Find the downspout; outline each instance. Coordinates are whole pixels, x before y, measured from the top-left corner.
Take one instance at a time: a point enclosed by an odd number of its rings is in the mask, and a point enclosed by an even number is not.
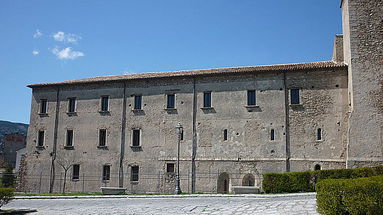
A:
[[[197,78],[193,77],[193,98],[192,117],[192,177],[191,189],[192,193],[195,193],[196,191],[196,165],[195,161],[197,148],[197,143],[196,124],[197,104],[197,100],[196,83],[196,79]]]
[[[49,193],[52,193],[53,191],[55,179],[55,164],[57,149],[57,139],[59,114],[60,103],[59,96],[60,89],[57,86],[56,99],[56,108],[54,126],[54,131],[53,144],[53,148],[51,153],[51,157],[52,157],[51,163],[50,180]]]
[[[283,72],[284,85],[285,103],[285,126],[286,150],[286,172],[290,172],[290,159],[291,155],[290,148],[290,133],[289,114],[289,102],[288,95],[289,91],[287,85],[287,83],[286,72]]]
[[[119,171],[119,187],[123,187],[124,173],[123,168],[124,170],[123,165],[125,150],[125,139],[126,121],[126,82],[124,82],[123,89],[123,100],[122,111],[121,138],[120,152]]]

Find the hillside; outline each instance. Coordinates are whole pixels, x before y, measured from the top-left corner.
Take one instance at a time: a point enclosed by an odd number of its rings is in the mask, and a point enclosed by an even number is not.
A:
[[[5,134],[15,133],[19,133],[24,135],[28,134],[27,133],[28,124],[19,123],[15,123],[7,121],[1,121],[0,119],[0,140],[2,139]]]

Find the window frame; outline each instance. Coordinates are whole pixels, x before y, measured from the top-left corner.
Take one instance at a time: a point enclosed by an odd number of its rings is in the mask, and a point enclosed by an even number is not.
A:
[[[104,166],[103,164],[102,171],[102,181],[110,181],[111,171],[111,165],[109,164],[105,164]]]
[[[76,97],[72,97],[68,98],[68,107],[67,111],[68,109],[67,113],[76,113],[77,105],[77,101]],[[72,106],[72,102],[73,100],[73,104]],[[73,105],[73,109],[72,107]]]
[[[80,164],[73,164],[72,167],[72,181],[76,181],[80,180]],[[79,174],[77,175],[75,173],[75,171],[77,169],[77,170],[76,172]],[[77,167],[78,167],[78,168],[74,168]],[[74,177],[76,176],[77,176],[78,177]]]
[[[106,95],[104,95],[100,97],[100,112],[109,112],[109,110],[110,104],[109,106],[110,100],[110,96]],[[104,99],[106,99],[106,109],[105,106]]]
[[[140,170],[139,165],[133,165],[132,167],[131,165],[130,180],[131,182],[135,182],[135,183],[139,182],[139,174]],[[134,171],[137,167],[137,173],[134,172],[136,171]]]
[[[73,149],[74,147],[74,130],[72,129],[67,129],[66,132],[66,136],[64,148],[69,149]],[[71,145],[68,145],[69,141],[70,139]],[[71,133],[71,138],[69,138],[69,134]]]
[[[257,99],[256,90],[247,90],[247,106],[253,107],[251,106],[257,106]],[[252,92],[254,97],[250,97],[252,94]]]
[[[142,101],[143,99],[141,94],[136,94],[133,96],[134,98],[133,110],[142,110]],[[138,102],[139,100],[139,106],[138,104],[137,100]],[[137,98],[140,98],[138,101]]]
[[[169,93],[167,94],[166,95],[166,109],[171,109],[169,110],[176,109],[176,94],[174,93]],[[169,99],[171,95],[173,98],[173,106],[168,105],[170,104]]]
[[[99,134],[98,137],[99,137],[98,140],[98,147],[101,148],[106,148],[107,146],[107,136],[108,132],[106,128],[100,128],[98,134]],[[102,138],[101,134],[102,132],[106,132],[103,134],[105,135],[104,138],[104,143],[102,146],[101,143],[101,136]]]
[[[212,103],[212,91],[204,91],[203,94],[203,108],[213,108]],[[207,101],[206,96],[209,95],[209,104],[207,104],[206,99]]]
[[[301,100],[301,90],[298,88],[294,88],[290,89],[290,105],[301,105],[302,101]],[[294,95],[294,98],[295,98],[297,99],[297,103],[295,99],[293,100],[293,95]],[[297,96],[296,94],[293,94],[294,93],[292,92],[297,92]],[[294,101],[294,103],[292,102]]]
[[[131,147],[141,147],[141,133],[142,135],[141,129],[137,128],[133,128],[132,131]],[[139,131],[137,132],[139,132],[138,135],[138,144],[139,145],[135,144],[135,132]]]
[[[47,115],[48,113],[48,100],[46,99],[40,99],[40,103],[39,114],[42,115]],[[43,103],[45,105],[45,109],[43,105]]]
[[[36,147],[39,148],[44,148],[45,140],[45,130],[38,130],[37,137],[37,142]],[[43,135],[42,136],[42,140],[40,135],[41,131]],[[43,144],[40,144],[41,143]]]

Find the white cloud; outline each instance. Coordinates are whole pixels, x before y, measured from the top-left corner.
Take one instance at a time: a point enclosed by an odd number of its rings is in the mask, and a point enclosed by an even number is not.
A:
[[[33,55],[35,56],[39,54],[39,50],[33,50],[32,52],[32,56]]]
[[[79,57],[85,56],[84,55],[84,53],[79,51],[72,51],[71,47],[63,48],[65,49],[59,50],[56,46],[53,50],[52,48],[52,52],[58,59],[63,60],[69,60],[67,59],[73,60]]]
[[[38,38],[39,38],[43,35],[41,31],[40,31],[38,28],[34,34],[33,33],[33,38],[37,39]]]
[[[82,36],[74,35],[76,34],[67,33],[60,31],[56,33],[53,36],[53,37],[56,41],[68,43],[75,43],[82,38],[80,37]]]

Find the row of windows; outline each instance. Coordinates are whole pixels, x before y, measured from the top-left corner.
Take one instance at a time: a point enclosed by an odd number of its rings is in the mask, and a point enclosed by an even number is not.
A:
[[[130,181],[134,182],[138,182],[139,180],[139,166],[137,165],[133,166],[131,166],[130,177]],[[104,165],[102,171],[102,181],[109,181],[111,177],[111,166],[109,165]],[[72,165],[72,180],[79,180],[80,178],[80,164],[76,164]],[[166,173],[174,173],[175,171],[175,167],[174,163],[167,163],[166,166]]]
[[[300,94],[299,89],[290,89],[290,103],[294,105],[300,104]],[[247,90],[247,106],[254,106],[257,104],[256,99],[256,90]],[[203,108],[212,108],[212,92],[203,92]],[[166,94],[166,109],[175,109],[176,99],[175,94]],[[109,111],[109,96],[101,96],[100,109],[101,112],[105,112]],[[68,113],[72,113],[76,112],[76,99],[76,97],[68,98]],[[142,95],[134,95],[134,110],[142,110]],[[46,114],[48,105],[47,104],[47,99],[40,99],[40,114]]]
[[[134,147],[139,147],[141,144],[141,130],[139,129],[133,129],[132,132],[132,142],[131,146]],[[107,130],[105,129],[99,129],[99,138],[98,147],[106,147],[107,145]],[[73,148],[73,144],[74,132],[73,130],[67,130],[66,137],[65,149],[66,148]],[[41,130],[38,132],[38,136],[37,147],[44,147],[45,130]],[[316,135],[316,139],[319,141],[322,140],[322,129],[318,127]],[[276,137],[276,134],[275,129],[270,129],[270,141],[274,141]],[[228,129],[224,129],[223,132],[223,141],[227,141],[228,139]],[[182,130],[181,136],[181,140],[183,140],[183,132]]]

